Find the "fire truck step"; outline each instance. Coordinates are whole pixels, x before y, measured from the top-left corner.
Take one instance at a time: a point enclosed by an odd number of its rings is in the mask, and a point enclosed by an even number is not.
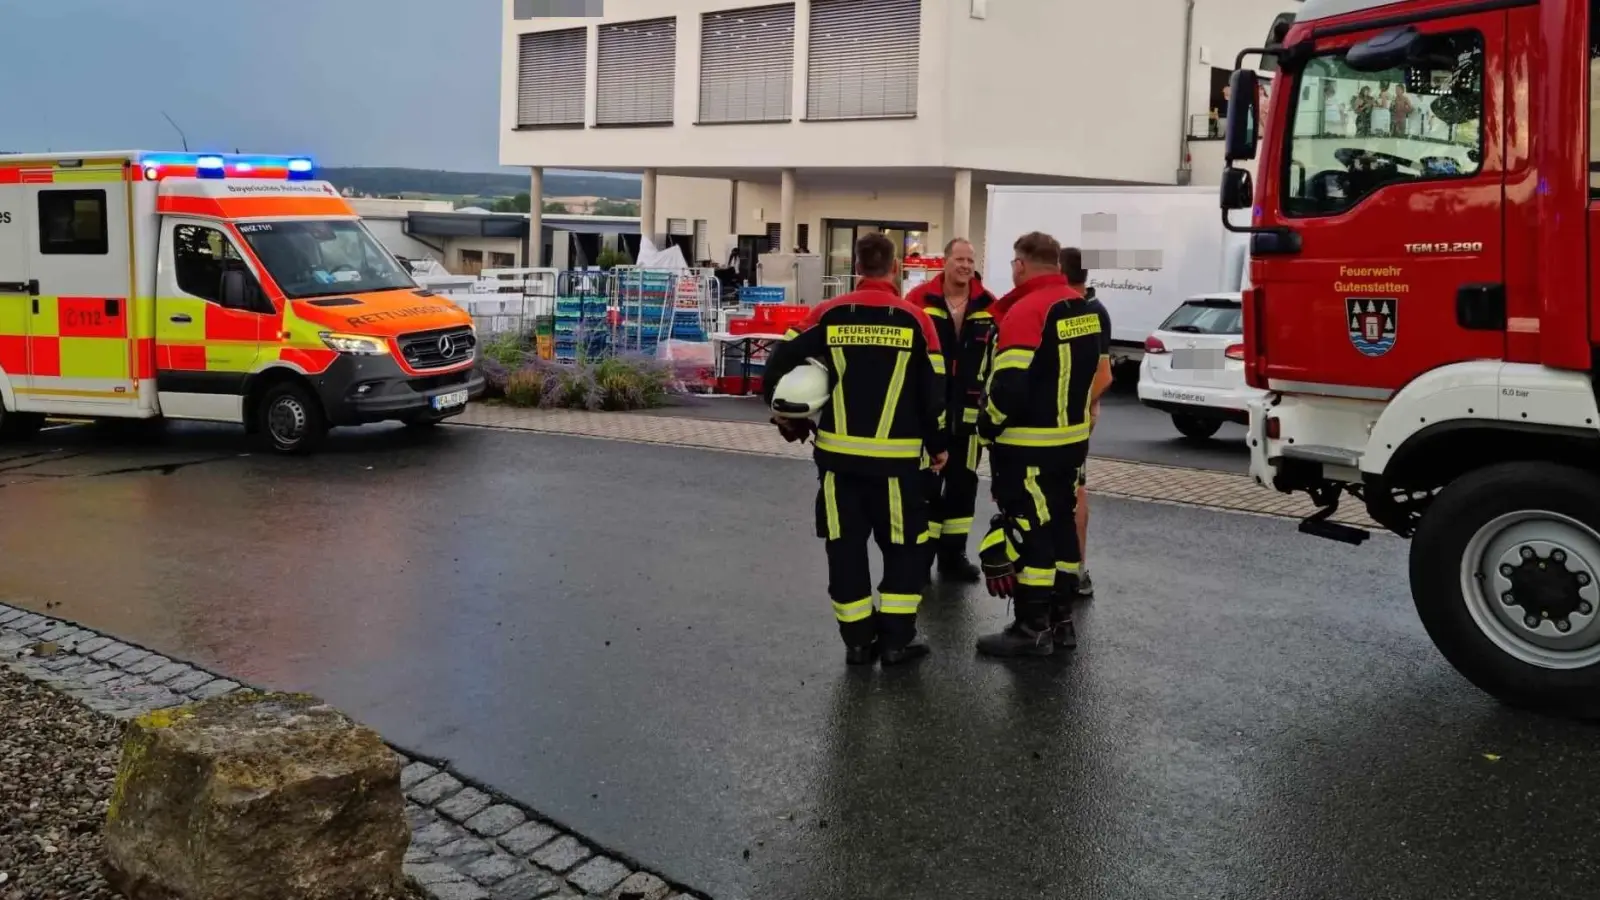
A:
[[[1330,446],[1308,445],[1287,445],[1282,450],[1282,455],[1287,458],[1303,460],[1328,465],[1342,466],[1352,468],[1358,468],[1363,454],[1359,451]]]

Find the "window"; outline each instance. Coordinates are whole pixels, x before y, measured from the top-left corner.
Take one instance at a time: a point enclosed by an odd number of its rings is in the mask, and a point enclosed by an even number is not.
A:
[[[241,310],[263,311],[269,307],[257,281],[237,249],[224,233],[217,229],[195,225],[177,225],[173,231],[173,251],[174,267],[178,288],[185,293],[223,306],[222,286],[223,274],[229,271],[242,272],[247,280],[244,302],[234,307]]]
[[[1591,0],[1589,14],[1590,63],[1589,74],[1589,97],[1590,117],[1589,121],[1590,175],[1589,181],[1591,198],[1600,198],[1600,0]]]
[[[489,252],[489,268],[502,269],[514,268],[516,264],[515,256],[511,253],[497,252]]]
[[[691,234],[689,222],[687,219],[675,218],[669,218],[667,221],[667,234],[670,236],[682,236]]]
[[[917,109],[921,0],[812,0],[811,9],[807,117],[814,120],[903,117],[915,116]]]
[[[792,117],[795,25],[795,8],[792,3],[770,6],[705,13],[702,17],[699,123],[706,124],[789,121]]]
[[[330,221],[290,221],[245,223],[237,227],[262,265],[287,297],[297,299],[416,288],[413,280],[359,221],[334,220]]]
[[[587,58],[587,31],[583,28],[527,33],[520,36],[517,127],[522,128],[555,127],[581,127],[585,124],[584,105]]]
[[[1455,60],[1400,68],[1380,73],[1358,72],[1345,66],[1343,50],[1315,57],[1304,66],[1289,123],[1292,133],[1285,175],[1284,213],[1294,216],[1332,215],[1347,210],[1386,185],[1475,175],[1481,170],[1484,60],[1482,35],[1476,31],[1431,36],[1424,51],[1430,60]]]
[[[605,25],[599,27],[596,125],[645,125],[668,124],[674,122],[676,18]]]
[[[1157,330],[1202,335],[1233,335],[1242,334],[1242,306],[1238,301],[1218,300],[1191,300],[1184,303],[1159,326]]]
[[[482,251],[464,249],[459,251],[461,275],[480,275],[484,267],[484,256]]]
[[[49,255],[106,255],[109,251],[106,205],[106,192],[102,190],[44,190],[39,193],[38,202],[41,253]]]

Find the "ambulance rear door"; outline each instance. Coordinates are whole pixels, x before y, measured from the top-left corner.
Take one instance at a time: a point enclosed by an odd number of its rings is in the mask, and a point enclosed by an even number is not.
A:
[[[19,396],[19,408],[87,415],[126,416],[137,415],[137,397],[132,380],[129,306],[133,275],[130,256],[129,191],[124,168],[109,166],[56,167],[50,182],[23,185],[24,201],[33,224],[29,227],[29,276],[38,290],[29,303],[29,383]]]

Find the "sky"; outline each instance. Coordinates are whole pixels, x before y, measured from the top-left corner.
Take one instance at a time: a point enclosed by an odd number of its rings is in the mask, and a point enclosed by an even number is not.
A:
[[[0,0],[0,152],[181,149],[179,136],[162,116],[163,111],[181,125],[193,150],[308,154],[325,166],[399,166],[481,172],[497,171],[501,0]]]

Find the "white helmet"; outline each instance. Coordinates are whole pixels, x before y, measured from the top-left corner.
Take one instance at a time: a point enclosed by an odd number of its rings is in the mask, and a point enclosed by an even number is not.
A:
[[[814,359],[808,359],[805,363],[797,367],[781,378],[773,390],[772,409],[775,415],[781,418],[807,418],[820,412],[829,402],[831,395],[831,375],[825,365]]]

